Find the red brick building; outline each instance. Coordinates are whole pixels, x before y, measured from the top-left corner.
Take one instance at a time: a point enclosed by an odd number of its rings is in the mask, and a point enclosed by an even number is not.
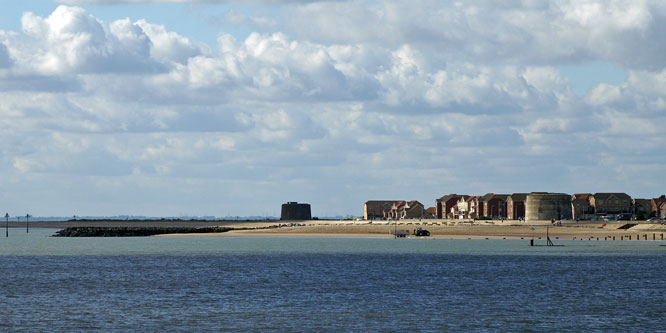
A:
[[[662,197],[658,198],[655,198],[651,200],[652,216],[659,217],[663,216],[662,208],[662,204],[666,202],[666,198]]]
[[[507,205],[507,220],[521,220],[525,218],[525,204],[527,193],[514,193],[507,198],[506,207]]]
[[[441,219],[442,218],[452,218],[451,213],[451,209],[458,205],[457,203],[461,196],[456,194],[448,194],[436,200],[435,204],[436,212],[436,217]]]
[[[506,201],[509,195],[507,194],[500,194],[488,193],[480,198],[480,200],[483,204],[483,212],[482,216],[499,219],[507,217],[507,206]]]
[[[366,220],[379,219],[383,219],[387,217],[394,203],[399,202],[396,200],[373,200],[367,201],[364,205],[364,219]]]
[[[632,198],[625,193],[596,193],[590,197],[590,205],[593,206],[596,215],[617,214],[622,214],[631,213],[632,203]]]
[[[572,218],[575,220],[587,220],[594,217],[595,212],[595,207],[591,204],[590,199],[593,195],[589,193],[576,193],[578,194],[573,194],[571,199],[572,203]]]
[[[389,213],[389,218],[421,218],[425,216],[426,211],[423,205],[418,201],[415,200],[411,201],[399,201],[393,204]]]

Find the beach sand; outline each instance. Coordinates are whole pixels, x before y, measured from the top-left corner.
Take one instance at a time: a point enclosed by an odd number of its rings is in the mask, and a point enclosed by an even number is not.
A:
[[[237,224],[225,224],[231,227],[265,227],[271,225],[282,225],[278,228],[247,230],[236,230],[223,233],[207,234],[189,234],[185,235],[173,234],[164,236],[201,236],[240,237],[382,237],[391,238],[390,229],[407,230],[410,235],[417,228],[422,228],[430,231],[432,238],[463,239],[467,238],[512,239],[545,239],[547,232],[551,239],[592,239],[611,240],[630,239],[635,240],[638,236],[642,240],[663,240],[666,235],[666,226],[657,224],[641,223],[627,230],[617,229],[627,222],[563,222],[561,226],[552,226],[550,221],[538,221],[529,223],[508,221],[486,221],[466,222],[447,220],[431,220],[425,221],[411,220],[405,220],[395,223],[389,223],[385,221],[340,221],[315,220],[311,221],[296,221],[255,224],[251,223]]]
[[[432,238],[453,238],[534,239],[545,238],[547,231],[552,239],[598,239],[636,240],[638,236],[642,240],[663,240],[666,235],[666,226],[642,221],[585,222],[563,221],[561,226],[551,225],[551,221],[532,221],[528,222],[514,221],[409,220],[389,221],[314,220],[302,221],[220,221],[186,220],[119,221],[115,220],[102,221],[98,220],[76,220],[78,221],[31,222],[29,227],[55,228],[79,227],[83,226],[116,227],[209,227],[214,226],[236,228],[241,228],[246,230],[235,230],[223,233],[179,234],[160,235],[159,237],[185,236],[190,237],[204,236],[235,237],[384,237],[389,238],[393,237],[389,232],[394,229],[405,230],[411,235],[416,228],[422,228],[430,231]],[[627,230],[617,229],[628,223],[638,224]],[[25,223],[9,222],[10,227],[25,227]]]

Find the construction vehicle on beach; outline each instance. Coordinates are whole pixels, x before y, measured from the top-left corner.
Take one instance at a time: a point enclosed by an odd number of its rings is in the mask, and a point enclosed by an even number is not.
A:
[[[413,235],[419,237],[426,236],[430,236],[430,232],[427,230],[423,229],[419,227],[420,228],[415,229]]]

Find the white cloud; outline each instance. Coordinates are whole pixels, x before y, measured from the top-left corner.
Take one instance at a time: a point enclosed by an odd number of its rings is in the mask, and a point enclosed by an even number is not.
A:
[[[8,67],[11,65],[12,61],[9,54],[8,49],[6,45],[2,43],[0,43],[0,68]]]
[[[664,43],[656,43],[665,27],[666,7],[661,1],[603,1],[599,0],[581,1],[574,0],[556,1],[518,1],[508,2],[486,1],[464,2],[445,2],[434,0],[424,0],[415,2],[369,1],[321,2],[307,4],[292,8],[288,15],[293,19],[287,23],[297,36],[326,43],[375,43],[396,48],[403,44],[413,44],[432,52],[434,57],[463,58],[474,62],[535,64],[540,65],[592,59],[613,62],[629,68],[664,68],[666,61],[661,55],[666,51]]]
[[[136,21],[136,26],[140,27],[150,39],[152,44],[150,52],[152,57],[161,61],[171,61],[183,64],[187,62],[187,59],[201,55],[209,52],[205,45],[195,42],[174,32],[167,31],[164,25],[151,24],[143,20]],[[129,20],[125,20],[127,21],[129,25]]]
[[[654,166],[666,162],[663,157],[666,80],[659,31],[665,7],[652,1],[628,2],[457,2],[419,1],[411,3],[351,1],[347,2],[291,3],[282,6],[284,22],[264,22],[269,32],[255,32],[240,40],[223,31],[214,46],[169,30],[160,23],[120,18],[107,24],[81,8],[61,6],[46,18],[27,13],[22,18],[22,31],[0,33],[0,128],[0,157],[1,187],[69,188],[112,198],[108,201],[76,196],[77,203],[97,209],[89,214],[122,213],[123,202],[142,214],[162,214],[166,205],[174,215],[182,204],[207,214],[224,215],[228,209],[239,215],[253,214],[256,201],[277,205],[298,196],[320,207],[338,205],[330,213],[359,213],[361,203],[376,196],[417,199],[427,203],[446,192],[474,193],[549,190],[565,192],[619,190],[642,196],[659,194],[660,169]],[[557,65],[587,59],[611,61],[627,69],[627,81],[620,84],[601,83],[582,98],[572,93],[570,82],[555,69]],[[61,212],[54,203],[68,207],[52,190],[38,193],[44,208]],[[38,190],[19,193],[7,203],[15,206]],[[233,19],[248,23],[252,18],[237,14]],[[640,167],[635,160],[650,160],[649,167]],[[633,173],[632,181],[613,182]],[[633,59],[623,47],[637,51]],[[586,175],[599,181],[586,183]]]
[[[239,2],[236,0],[56,0],[57,2],[71,5],[82,4],[115,4],[122,3],[133,4],[156,3],[215,3],[222,4]],[[275,3],[304,3],[318,1],[328,1],[326,0],[250,0],[249,3],[264,3],[268,4]]]
[[[22,18],[23,34],[9,36],[9,46],[18,65],[25,70],[31,70],[39,74],[58,75],[69,73],[81,73],[153,70],[156,64],[149,60],[150,41],[140,28],[126,21],[119,21],[111,24],[109,31],[104,27],[103,23],[80,8],[74,7],[59,6],[49,17],[43,18],[30,13],[24,14]]]

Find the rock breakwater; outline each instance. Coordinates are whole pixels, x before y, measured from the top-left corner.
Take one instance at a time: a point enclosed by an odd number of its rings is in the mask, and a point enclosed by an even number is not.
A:
[[[191,227],[70,227],[58,231],[52,236],[57,237],[142,237],[165,234],[180,234],[203,233],[220,233],[234,230],[234,228],[224,227],[203,227],[199,228]]]

